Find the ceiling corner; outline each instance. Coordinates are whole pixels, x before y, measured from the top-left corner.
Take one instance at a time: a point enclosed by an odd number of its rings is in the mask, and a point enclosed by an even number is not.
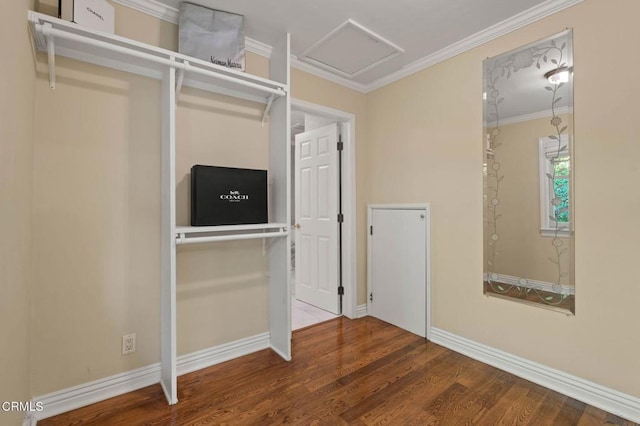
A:
[[[369,93],[368,85],[360,83],[338,75],[314,65],[300,60],[295,55],[291,55],[291,66],[297,69],[351,89],[364,94]]]
[[[547,1],[522,12],[446,47],[427,56],[408,64],[397,71],[370,83],[367,87],[367,92],[378,89],[415,73],[437,64],[485,43],[565,9],[580,3],[585,0],[547,0]]]

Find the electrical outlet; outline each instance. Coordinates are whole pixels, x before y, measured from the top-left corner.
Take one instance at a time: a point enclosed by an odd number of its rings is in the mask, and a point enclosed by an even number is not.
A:
[[[132,334],[128,334],[123,336],[122,339],[122,355],[131,354],[129,353],[134,353],[136,349],[136,335],[137,334],[133,333]]]

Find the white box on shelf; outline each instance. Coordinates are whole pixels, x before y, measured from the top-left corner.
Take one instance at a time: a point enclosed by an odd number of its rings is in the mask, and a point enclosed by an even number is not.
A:
[[[115,19],[114,7],[105,0],[73,0],[73,22],[100,31],[113,34],[114,32],[114,17]]]

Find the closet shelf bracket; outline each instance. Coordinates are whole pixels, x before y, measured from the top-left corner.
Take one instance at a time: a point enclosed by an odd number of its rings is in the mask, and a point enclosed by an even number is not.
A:
[[[274,100],[275,100],[276,95],[275,94],[271,94],[268,99],[267,103],[262,115],[261,123],[263,127],[266,121],[267,116],[268,116]]]
[[[179,68],[177,71],[176,93],[175,95],[176,101],[176,105],[180,96],[180,95],[184,80],[184,77],[185,73],[189,70],[190,64],[186,59],[183,63],[184,67],[185,68]]]
[[[53,29],[51,23],[46,23],[41,26],[41,31],[43,35],[46,39],[47,45],[47,59],[48,67],[49,85],[50,89],[55,90],[56,79],[55,68],[55,48],[54,37],[52,29]]]

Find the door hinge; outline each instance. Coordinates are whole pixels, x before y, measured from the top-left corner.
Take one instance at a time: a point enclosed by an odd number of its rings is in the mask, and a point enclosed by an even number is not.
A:
[[[344,144],[340,139],[337,143],[337,150],[339,151],[343,151],[344,147]]]
[[[337,219],[338,223],[343,223],[344,221],[344,215],[341,213],[340,212],[337,216]]]
[[[343,296],[344,294],[344,288],[343,286],[339,286],[338,289],[338,294],[339,296]]]
[[[370,229],[370,235],[373,235],[373,227],[371,224]]]
[[[373,301],[373,293],[371,292],[369,296],[369,300],[372,301]]]

